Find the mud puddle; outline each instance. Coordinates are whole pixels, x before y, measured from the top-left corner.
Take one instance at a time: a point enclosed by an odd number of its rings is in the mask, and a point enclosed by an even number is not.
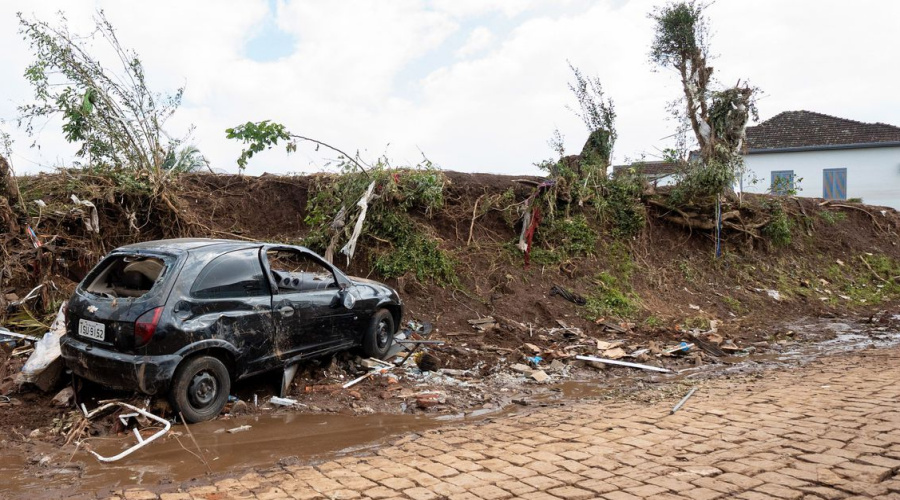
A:
[[[491,393],[495,400],[486,408],[446,414],[374,414],[354,416],[331,413],[300,413],[283,410],[192,425],[190,429],[202,452],[198,452],[184,426],[176,425],[168,435],[118,462],[103,465],[80,449],[73,454],[70,446],[62,449],[41,442],[25,456],[16,446],[0,448],[0,473],[5,479],[1,494],[5,498],[57,498],[74,495],[99,494],[140,486],[156,491],[175,490],[196,480],[198,484],[206,484],[211,478],[239,474],[251,470],[270,467],[274,464],[304,464],[351,454],[365,453],[377,448],[393,437],[458,423],[531,411],[539,407],[566,405],[581,400],[626,397],[633,393],[639,398],[672,398],[671,389],[683,392],[678,384],[691,385],[700,380],[721,376],[742,375],[805,364],[821,357],[872,348],[884,348],[900,345],[900,333],[860,323],[813,319],[810,323],[785,325],[767,346],[760,345],[746,355],[721,358],[697,367],[683,368],[672,374],[659,374],[624,368],[614,368],[598,373],[591,368],[571,368],[555,376],[556,384],[528,384],[503,377],[494,385],[486,379],[479,383],[480,390]],[[134,443],[133,435],[89,439],[90,447],[102,455],[111,457]],[[233,433],[227,431],[249,425],[249,430]],[[202,455],[208,463],[207,467],[195,454]],[[660,391],[642,391],[653,387]]]
[[[218,475],[259,467],[269,467],[280,460],[284,463],[302,463],[360,452],[368,448],[375,447],[391,436],[426,430],[442,424],[433,417],[409,415],[382,415],[350,416],[344,415],[283,413],[212,421],[189,426],[209,468],[195,455],[201,455],[183,425],[174,425],[168,435],[118,462],[102,464],[82,451],[61,453],[49,446],[37,456],[24,459],[16,450],[0,451],[0,473],[4,475],[3,497],[8,498],[58,498],[78,493],[103,493],[127,487],[142,486],[157,488],[161,485],[171,484],[173,488],[193,478],[202,478],[209,473]],[[116,455],[135,442],[133,436],[88,439],[92,449],[104,456]],[[227,430],[248,426],[246,431],[231,433]]]

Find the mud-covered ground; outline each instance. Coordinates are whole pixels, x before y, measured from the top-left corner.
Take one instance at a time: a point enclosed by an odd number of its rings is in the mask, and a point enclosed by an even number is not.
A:
[[[856,204],[835,206],[810,198],[777,199],[794,224],[792,243],[782,247],[732,234],[724,240],[722,258],[715,258],[712,235],[672,226],[648,208],[645,228],[634,238],[616,239],[601,231],[591,253],[524,265],[522,253],[514,248],[522,227],[508,209],[528,198],[535,188],[519,177],[446,172],[445,205],[433,215],[412,208],[415,221],[453,260],[458,280],[452,287],[408,276],[383,280],[399,291],[406,305],[404,323],[432,322],[435,328],[428,338],[446,343],[422,349],[429,355],[345,389],[340,386],[369,371],[353,352],[303,364],[286,395],[297,403],[289,409],[268,403],[282,382],[279,372],[235,384],[234,397],[218,420],[186,428],[177,424],[167,436],[115,465],[99,465],[86,448],[111,456],[134,443],[133,419],[124,424],[113,413],[87,422],[69,398],[52,401],[68,380],[46,393],[14,384],[14,378],[27,356],[27,345],[0,344],[0,472],[25,491],[48,491],[53,499],[77,483],[82,491],[110,489],[122,484],[177,483],[206,473],[341,450],[353,450],[402,431],[470,418],[482,418],[587,396],[657,397],[657,382],[669,379],[676,391],[697,378],[757,370],[782,363],[794,363],[823,350],[867,347],[897,328],[897,272],[877,271],[870,266],[900,260],[900,217],[895,210]],[[0,232],[4,252],[0,285],[0,322],[13,330],[39,329],[18,302],[34,312],[54,313],[87,271],[107,252],[119,245],[169,236],[223,237],[301,243],[309,229],[305,223],[311,177],[187,175],[176,186],[182,214],[192,226],[173,226],[152,200],[116,198],[108,185],[78,195],[98,206],[101,236],[84,230],[85,211],[70,202],[71,190],[66,175],[40,175],[19,181],[27,202],[42,199],[49,208],[30,220],[42,245],[38,247],[21,232]],[[612,277],[633,308],[630,314],[608,314],[597,322],[580,306],[550,292],[555,286],[589,298],[610,285],[599,277]],[[172,419],[165,399],[111,392],[87,383],[76,394],[89,410],[107,399],[123,400]],[[372,257],[390,243],[367,239],[364,234],[357,257],[345,269],[349,274],[370,277]],[[599,356],[671,369],[674,375],[575,361],[578,355]],[[559,242],[542,239],[543,226],[536,231],[539,248],[552,255]],[[765,205],[774,199],[747,195],[747,204]],[[139,233],[128,226],[129,214],[138,217]],[[682,342],[695,345],[679,351]]]
[[[111,457],[136,442],[129,428],[140,427],[145,438],[157,430],[150,422],[122,424],[116,412],[82,425],[82,413],[72,405],[62,406],[36,391],[14,393],[0,403],[4,417],[0,429],[0,472],[13,479],[10,492],[44,491],[49,499],[68,494],[110,491],[133,483],[165,489],[211,474],[218,475],[257,465],[306,461],[342,453],[357,453],[394,435],[462,421],[496,418],[510,412],[586,398],[635,398],[643,400],[672,399],[702,378],[750,374],[771,368],[797,365],[834,352],[882,347],[900,343],[900,309],[896,307],[871,314],[829,318],[800,318],[759,331],[759,341],[739,344],[725,334],[706,332],[707,352],[696,344],[685,353],[666,355],[665,350],[696,339],[686,332],[666,341],[653,336],[602,329],[589,333],[558,327],[533,329],[514,341],[517,325],[502,323],[481,333],[474,328],[465,341],[433,332],[428,338],[448,341],[444,346],[431,346],[423,350],[449,368],[419,369],[413,356],[404,367],[392,369],[344,390],[341,385],[367,372],[353,352],[304,364],[294,379],[288,397],[298,402],[289,408],[268,402],[281,382],[279,375],[264,376],[236,384],[234,398],[217,420],[187,427],[176,424],[165,437],[115,464],[100,464],[86,449]],[[114,397],[171,418],[166,401],[112,392],[87,384],[78,393],[88,410]],[[620,360],[667,368],[672,373],[659,373],[634,368],[605,366],[573,359],[576,353],[618,358],[617,348],[627,353]],[[535,354],[526,339],[553,346]],[[710,350],[735,343],[736,347],[716,356]],[[548,378],[540,382],[527,370],[542,370]],[[13,367],[18,361],[7,356],[2,366]],[[645,349],[651,351],[634,357],[626,355]]]

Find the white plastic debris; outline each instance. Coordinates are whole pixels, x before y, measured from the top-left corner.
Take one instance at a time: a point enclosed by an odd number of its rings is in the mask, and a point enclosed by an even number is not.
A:
[[[270,403],[275,404],[281,406],[293,406],[298,403],[295,399],[285,398],[274,396],[270,398]]]
[[[99,220],[98,212],[95,206],[91,201],[81,200],[74,194],[72,194],[70,199],[77,205],[88,207],[90,210],[90,215],[83,217],[83,221],[88,232],[100,233]]]
[[[348,266],[355,252],[357,241],[361,233],[367,213],[369,201],[372,199],[376,182],[372,181],[366,191],[357,204],[360,208],[360,213],[351,236],[347,244],[339,251],[347,256]]]
[[[670,373],[671,370],[654,366],[620,361],[589,356],[580,356],[580,355],[575,358],[581,360],[629,367],[664,373]]]
[[[51,326],[50,331],[34,344],[34,351],[24,365],[18,378],[18,383],[31,383],[46,391],[53,387],[61,374],[63,364],[61,359],[60,342],[61,337],[65,335],[65,318],[63,310],[63,304]]]
[[[82,403],[82,410],[85,411],[85,417],[89,420],[104,410],[113,406],[119,406],[135,412],[127,415],[129,418],[137,415],[141,415],[147,418],[155,421],[161,424],[162,428],[145,440],[136,427],[132,430],[137,440],[137,444],[112,457],[105,457],[90,449],[89,452],[102,462],[113,462],[125,457],[167,433],[171,427],[171,423],[167,420],[144,410],[126,403],[115,401],[103,405],[88,413]],[[128,419],[122,419],[124,423]]]

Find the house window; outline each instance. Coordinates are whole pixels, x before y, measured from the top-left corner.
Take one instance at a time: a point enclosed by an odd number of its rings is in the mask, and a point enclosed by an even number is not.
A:
[[[847,200],[847,168],[832,168],[823,170],[823,198],[827,199],[842,200]]]
[[[771,176],[771,192],[775,195],[786,195],[794,193],[794,172],[791,170],[784,170],[782,171],[772,171]]]

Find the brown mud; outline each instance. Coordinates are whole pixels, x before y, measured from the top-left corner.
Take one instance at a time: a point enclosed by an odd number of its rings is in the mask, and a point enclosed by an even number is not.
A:
[[[5,443],[0,455],[0,474],[7,478],[3,488],[4,497],[41,499],[105,495],[137,485],[158,492],[180,490],[259,468],[315,463],[342,456],[368,454],[396,438],[445,425],[470,425],[511,414],[527,413],[535,408],[566,405],[577,401],[627,398],[642,402],[675,401],[704,379],[761,375],[765,371],[798,367],[823,357],[865,349],[885,348],[900,344],[900,316],[892,316],[888,322],[876,324],[846,320],[803,319],[790,326],[795,338],[764,352],[724,358],[718,364],[684,368],[669,374],[656,374],[625,368],[598,369],[573,365],[565,377],[552,384],[500,383],[491,390],[506,394],[505,403],[493,409],[439,415],[434,413],[349,415],[330,413],[305,413],[262,405],[266,409],[255,409],[251,415],[230,416],[190,426],[190,432],[182,425],[175,425],[163,439],[116,463],[104,464],[72,445],[61,447],[32,438],[33,446],[24,447],[19,443]],[[134,437],[126,434],[85,439],[82,444],[106,456],[114,455],[134,443]]]

